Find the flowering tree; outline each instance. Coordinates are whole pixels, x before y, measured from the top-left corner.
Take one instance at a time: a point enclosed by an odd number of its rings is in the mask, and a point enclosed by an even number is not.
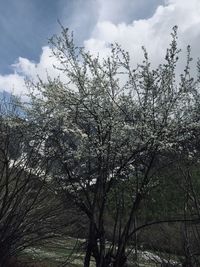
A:
[[[189,47],[186,67],[182,75],[176,80],[176,68],[179,52],[177,45],[176,27],[173,28],[171,45],[166,54],[165,62],[156,69],[151,68],[146,50],[144,49],[144,61],[133,70],[130,63],[130,55],[118,45],[111,45],[110,50],[110,56],[105,59],[93,56],[82,48],[76,47],[68,30],[62,28],[62,36],[54,36],[51,40],[54,54],[60,63],[60,70],[66,74],[66,85],[58,80],[51,80],[47,83],[39,82],[36,86],[39,91],[38,96],[32,95],[32,108],[29,112],[29,119],[34,121],[37,130],[41,129],[44,137],[43,156],[51,160],[50,169],[51,177],[57,184],[56,190],[75,203],[88,218],[88,232],[84,266],[90,266],[91,257],[95,258],[96,266],[125,266],[127,262],[127,246],[135,232],[149,225],[161,222],[150,222],[136,226],[134,222],[140,210],[143,199],[150,195],[152,188],[159,186],[160,170],[170,165],[172,159],[168,155],[174,151],[182,152],[182,144],[192,137],[192,132],[199,122],[194,115],[198,93],[196,89],[198,82],[194,82],[189,73],[190,51]],[[113,215],[112,225],[108,225],[112,230],[112,237],[108,246],[106,243],[106,215],[109,211]]]

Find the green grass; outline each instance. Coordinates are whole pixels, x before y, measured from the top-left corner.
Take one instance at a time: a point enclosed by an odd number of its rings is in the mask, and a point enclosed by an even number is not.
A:
[[[64,263],[69,261],[70,259],[71,265],[71,266],[82,266],[83,254],[82,248],[81,247],[83,244],[83,240],[78,240],[68,237],[70,238],[60,239],[55,239],[48,242],[49,243],[42,244],[38,246],[32,247],[27,249],[20,255],[22,259],[28,259],[28,261],[33,262],[38,262],[48,264],[47,266],[51,267],[51,266],[55,267],[60,266]]]
[[[47,243],[34,247],[26,249],[21,256],[22,259],[25,259],[31,263],[36,263],[37,261],[37,266],[54,267],[58,267],[62,266],[65,262],[69,263],[65,266],[75,267],[79,267],[83,266],[83,261],[84,255],[83,250],[84,240],[76,239],[68,237],[69,238],[56,239],[52,240]],[[145,252],[138,251],[140,252],[138,253],[139,265],[141,267],[155,267],[159,265],[155,263],[149,258],[144,256]],[[129,264],[133,263],[134,253],[132,252],[129,257]],[[147,255],[154,255],[157,257],[155,252],[146,252]],[[94,263],[90,267],[95,267]]]

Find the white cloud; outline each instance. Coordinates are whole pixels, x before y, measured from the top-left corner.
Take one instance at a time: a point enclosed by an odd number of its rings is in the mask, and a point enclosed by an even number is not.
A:
[[[163,4],[166,0],[151,0],[149,1],[143,0],[137,1],[139,0],[122,0],[124,1],[118,0],[96,0],[96,1],[98,8],[98,20],[101,21],[110,21],[114,23],[125,22],[129,22],[136,19],[150,17],[153,13],[155,9],[159,4]]]
[[[42,48],[42,52],[38,63],[33,62],[25,58],[19,57],[18,62],[12,65],[16,73],[20,74],[28,78],[29,79],[37,80],[38,76],[43,80],[46,80],[48,75],[52,78],[54,78],[60,75],[61,74],[58,70],[54,68],[54,65],[58,65],[58,63],[56,59],[52,54],[51,49],[47,46],[46,46]]]
[[[27,91],[26,88],[24,80],[24,77],[16,73],[12,74],[6,75],[0,75],[0,91],[7,91],[11,93],[14,93],[18,95],[22,95],[23,93]]]
[[[59,64],[57,60],[52,54],[51,49],[47,46],[46,46],[42,48],[42,52],[38,63],[28,60],[30,59],[19,57],[16,63],[12,65],[13,70],[14,72],[13,74],[5,75],[0,75],[0,91],[4,90],[10,92],[20,95],[24,97],[28,92],[25,82],[25,79],[28,79],[37,82],[39,76],[43,81],[47,81],[47,77],[56,78],[57,78],[59,75],[62,81],[66,81],[66,78],[63,73],[55,68],[54,65],[59,66]]]
[[[194,57],[198,57],[199,44],[200,40],[200,0],[167,0],[165,6],[158,6],[153,16],[148,19],[136,20],[129,24],[123,23],[115,24],[110,21],[105,21],[99,20],[92,34],[91,38],[85,41],[85,45],[87,49],[96,54],[97,53],[104,56],[108,53],[107,45],[108,43],[117,42],[122,45],[123,48],[131,53],[133,60],[135,64],[141,62],[143,55],[141,48],[144,44],[154,65],[159,64],[161,59],[164,57],[166,49],[170,41],[170,34],[173,26],[178,25],[179,46],[185,50],[187,45],[191,44]]]

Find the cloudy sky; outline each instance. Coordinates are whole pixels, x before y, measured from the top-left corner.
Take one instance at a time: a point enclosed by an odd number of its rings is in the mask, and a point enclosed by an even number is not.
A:
[[[179,30],[179,45],[184,52],[188,43],[192,46],[192,55],[196,60],[200,55],[200,51],[199,47],[200,39],[200,0],[88,0],[9,0],[5,1],[1,0],[0,15],[0,90],[13,91],[20,93],[25,93],[26,89],[24,85],[24,76],[34,80],[39,74],[44,80],[47,72],[52,76],[59,74],[52,68],[53,58],[49,57],[51,53],[48,43],[48,39],[54,34],[60,31],[58,20],[65,26],[74,31],[77,44],[83,45],[93,53],[99,53],[106,57],[108,43],[117,41],[127,50],[131,52],[135,64],[140,62],[142,58],[141,46],[144,45],[147,49],[154,65],[158,64],[163,56],[170,38],[170,33],[173,26],[178,24]]]

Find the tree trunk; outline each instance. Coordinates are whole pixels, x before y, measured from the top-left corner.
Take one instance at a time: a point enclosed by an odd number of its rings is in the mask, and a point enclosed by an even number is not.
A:
[[[90,221],[90,225],[89,230],[87,243],[86,252],[84,262],[84,267],[89,267],[90,265],[91,258],[92,254],[93,246],[95,235],[95,231],[94,222],[92,221]]]
[[[97,238],[98,238],[96,226],[94,222],[92,221],[91,220],[90,225],[88,237],[88,242],[87,244],[85,257],[84,262],[84,267],[88,267],[90,266],[91,256],[93,256],[94,257],[96,262],[96,266],[100,266],[98,265],[100,261],[99,256],[98,246],[97,242]]]
[[[86,252],[84,260],[84,267],[89,267],[90,265],[91,255],[92,251],[90,243],[88,242],[86,250]]]
[[[116,267],[126,267],[127,265],[127,257],[125,251],[125,247],[126,246],[122,245],[122,248],[118,250],[118,252],[115,258],[114,257],[113,265],[111,266]]]
[[[116,258],[113,263],[113,267],[127,267],[127,258],[125,254],[121,255],[121,256]]]

